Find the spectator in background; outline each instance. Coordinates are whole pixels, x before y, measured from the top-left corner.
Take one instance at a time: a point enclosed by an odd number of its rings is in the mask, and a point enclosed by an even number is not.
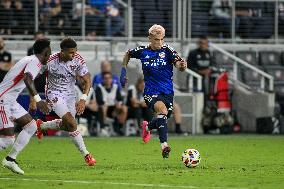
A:
[[[38,75],[36,79],[35,77],[34,83],[37,91],[41,93],[44,93],[45,91],[44,87],[41,86],[45,86],[46,82],[46,71],[44,72],[43,73]],[[39,31],[34,34],[34,39],[35,41],[40,39],[44,39],[45,37],[45,36],[43,32]],[[33,55],[34,53],[33,51],[33,47],[30,47],[27,51],[27,56]]]
[[[86,35],[89,37],[86,39],[91,40],[95,40],[96,35],[98,35],[102,33],[102,28],[105,22],[105,18],[98,10],[94,8],[89,5],[85,5],[85,11],[86,31]],[[79,30],[79,32],[81,31],[82,15],[82,3],[76,3],[76,4],[72,18],[72,27],[75,29]]]
[[[101,73],[97,74],[94,76],[92,84],[93,84],[93,88],[95,89],[98,84],[102,84],[103,82],[103,73],[106,72],[110,72],[111,74],[112,70],[111,65],[109,61],[107,60],[103,60],[101,63]],[[119,89],[121,89],[121,87],[118,76],[113,74],[112,75],[112,81],[113,83],[118,85]]]
[[[21,0],[16,0],[14,1],[13,10],[13,21],[14,21],[13,25],[13,29],[12,33],[15,34],[22,34],[26,35],[28,34],[28,30],[30,25],[29,24],[30,20],[28,19],[26,10],[24,9],[23,4]]]
[[[118,8],[118,5],[112,0],[89,0],[88,3],[91,7],[95,8],[97,12],[101,15],[104,15],[105,19],[105,35],[111,37],[111,36],[122,35],[124,25],[124,21],[120,14],[120,12]]]
[[[203,76],[203,90],[205,94],[205,99],[209,98],[209,92],[210,94],[209,88],[210,90],[209,81],[212,70],[213,63],[213,59],[209,50],[208,38],[205,36],[201,36],[199,39],[197,44],[198,48],[193,50],[189,53],[187,61],[189,65],[189,69],[193,70],[194,71]]]
[[[44,33],[40,31],[36,32],[34,35],[34,39],[35,41],[40,39],[44,39],[45,37]],[[27,55],[29,56],[34,54],[33,50],[33,46],[32,45],[29,49],[28,47]]]
[[[284,2],[279,2],[279,11],[278,9],[279,13],[279,22],[278,20],[279,33],[280,35],[284,35]]]
[[[13,21],[13,15],[12,4],[12,0],[1,0],[0,9],[0,35],[6,34],[10,35],[12,34],[11,29]]]
[[[95,126],[93,120],[97,115],[97,113],[98,109],[97,104],[94,98],[94,90],[91,86],[89,93],[85,102],[86,107],[84,112],[79,116],[78,115],[75,117],[79,118],[84,117],[87,121],[88,130],[91,136],[94,135],[94,130]],[[77,76],[76,81],[77,81],[75,86],[76,94],[76,98],[79,99],[83,94],[84,85],[85,85],[84,81],[81,77]],[[80,123],[80,119],[78,121],[78,123]]]
[[[126,104],[128,107],[128,118],[133,118],[137,119],[137,124],[140,125],[143,120],[145,120],[149,122],[151,121],[153,117],[153,113],[154,113],[151,109],[147,108],[147,106],[144,100],[144,96],[143,95],[145,86],[144,79],[143,77],[139,77],[137,80],[135,85],[133,85],[129,86],[128,91]]]
[[[231,32],[232,24],[232,1],[230,0],[214,0],[212,4],[211,11],[210,11],[212,18],[211,20],[214,25],[218,26],[217,30],[222,34],[226,37],[230,36]],[[239,20],[236,13],[235,24],[235,29],[237,32],[237,30],[239,26]]]
[[[41,29],[44,31],[48,30],[55,25],[55,21],[57,20],[60,15],[61,11],[61,0],[39,0],[40,25]]]
[[[269,8],[269,4],[264,2],[237,2],[236,5],[236,15],[239,17],[240,21],[238,32],[238,35],[242,37],[242,38],[255,39],[270,38],[273,33],[273,22],[274,12],[268,12]]]
[[[99,107],[99,112],[98,116],[102,132],[107,133],[105,125],[107,116],[108,117],[115,119],[114,124],[114,130],[119,136],[123,135],[122,129],[124,124],[125,124],[127,116],[127,107],[123,104],[123,100],[120,89],[119,88],[117,84],[113,83],[112,77],[113,78],[112,74],[109,72],[103,72],[102,77],[103,75],[103,83],[98,85],[95,90],[96,100]]]
[[[0,37],[0,81],[1,83],[7,73],[13,65],[12,62],[12,56],[10,52],[6,51],[4,47],[5,45],[4,41],[2,37]]]

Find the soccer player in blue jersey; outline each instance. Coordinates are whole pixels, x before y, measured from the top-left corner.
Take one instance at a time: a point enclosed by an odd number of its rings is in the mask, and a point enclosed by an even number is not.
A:
[[[155,111],[156,115],[154,119],[148,123],[147,121],[143,121],[141,125],[142,129],[142,140],[146,143],[150,140],[151,134],[151,130],[156,129],[158,130],[162,153],[163,158],[168,158],[171,149],[167,143],[167,120],[171,115],[173,108],[173,98],[174,94],[173,87],[173,66],[175,66],[178,70],[183,71],[187,68],[187,62],[180,57],[177,52],[168,45],[164,44],[165,30],[161,25],[154,24],[149,30],[149,45],[145,46],[140,46],[134,49],[128,50],[125,55],[122,64],[120,81],[123,88],[127,83],[126,68],[130,58],[140,59],[142,66],[145,84],[144,95],[144,99],[148,107]]]

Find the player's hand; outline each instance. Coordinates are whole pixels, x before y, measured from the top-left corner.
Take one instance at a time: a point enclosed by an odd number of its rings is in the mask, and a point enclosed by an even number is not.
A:
[[[32,100],[30,100],[29,107],[28,111],[31,112],[35,112],[37,110],[37,106],[36,101]]]
[[[179,61],[176,63],[177,67],[180,71],[184,71],[187,67],[187,62],[184,60],[180,60],[182,61]]]
[[[83,114],[83,113],[85,109],[85,100],[81,99],[76,103],[76,109],[77,115],[79,115]]]
[[[45,101],[42,100],[36,103],[37,108],[39,108],[39,110],[45,114],[48,114],[50,111],[48,103]]]

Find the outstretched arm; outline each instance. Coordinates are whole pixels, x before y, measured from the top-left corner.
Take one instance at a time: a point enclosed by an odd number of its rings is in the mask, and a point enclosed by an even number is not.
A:
[[[126,52],[123,59],[122,66],[123,67],[125,67],[126,68],[130,59],[130,57],[129,52]]]
[[[50,112],[49,111],[48,105],[45,101],[41,100],[41,99],[36,90],[34,84],[33,78],[31,74],[29,73],[25,73],[24,76],[24,82],[29,92],[30,96],[32,96],[36,103],[36,105],[40,110],[41,111],[46,114]]]
[[[126,68],[130,59],[130,57],[129,52],[126,52],[123,59],[121,71],[120,80],[121,86],[124,88],[126,84],[128,79],[126,75]]]

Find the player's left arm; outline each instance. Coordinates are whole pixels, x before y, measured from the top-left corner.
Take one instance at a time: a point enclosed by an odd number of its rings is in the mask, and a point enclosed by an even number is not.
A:
[[[41,111],[46,114],[49,113],[49,109],[48,105],[45,101],[41,99],[35,88],[35,87],[32,74],[28,72],[24,73],[24,82],[28,90],[30,95],[33,99],[30,103],[34,103],[29,105],[31,106],[28,108],[32,108],[29,110],[36,110],[36,108],[37,106],[40,110]],[[35,108],[34,106],[35,104]]]
[[[170,60],[179,71],[185,71],[187,68],[187,62],[179,56],[179,55],[174,49],[167,45],[166,47],[168,51],[170,56]]]
[[[85,108],[85,104],[91,87],[91,78],[90,73],[88,73],[86,74],[82,76],[81,77],[82,81],[83,79],[83,93],[79,100],[76,104],[76,111],[78,115],[80,115],[84,112]]]

